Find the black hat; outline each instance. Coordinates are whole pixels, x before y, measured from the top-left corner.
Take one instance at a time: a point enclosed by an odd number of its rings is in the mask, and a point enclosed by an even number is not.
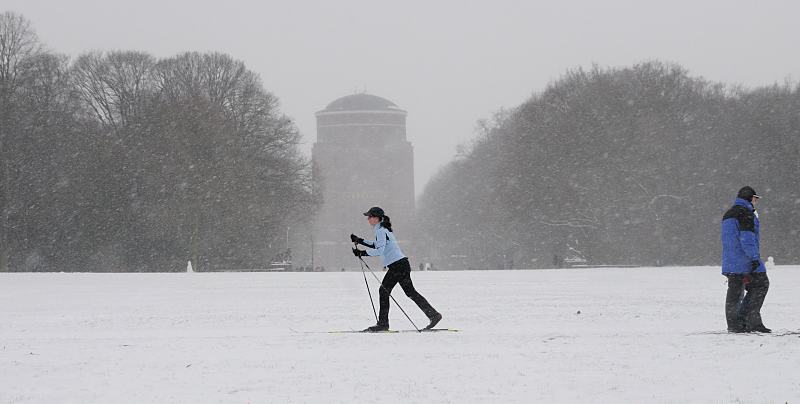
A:
[[[365,217],[366,216],[380,217],[385,216],[385,214],[384,210],[379,207],[371,207],[367,212],[363,213]]]
[[[745,186],[738,191],[737,196],[737,197],[751,202],[754,197],[756,198],[760,198],[760,197],[753,188],[749,186]]]

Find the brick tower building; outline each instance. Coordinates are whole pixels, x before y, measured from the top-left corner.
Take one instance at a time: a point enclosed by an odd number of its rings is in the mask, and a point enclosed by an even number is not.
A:
[[[377,96],[366,94],[355,94],[340,98],[332,102],[323,110],[316,113],[317,123],[317,140],[312,149],[315,179],[319,182],[322,203],[315,215],[313,231],[314,263],[329,271],[358,267],[358,262],[350,251],[349,233],[355,233],[367,238],[373,238],[363,213],[371,206],[381,206],[399,229],[396,234],[401,247],[407,246],[414,217],[413,147],[406,139],[406,112],[390,101]]]

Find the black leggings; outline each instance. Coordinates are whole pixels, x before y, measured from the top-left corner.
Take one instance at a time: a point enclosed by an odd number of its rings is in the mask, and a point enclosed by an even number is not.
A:
[[[410,275],[411,269],[409,261],[406,257],[388,265],[388,270],[383,279],[379,294],[380,307],[378,324],[389,326],[388,317],[390,302],[390,294],[395,285],[399,283],[406,295],[417,304],[429,319],[433,317],[437,312],[423,296],[417,292],[413,285]]]

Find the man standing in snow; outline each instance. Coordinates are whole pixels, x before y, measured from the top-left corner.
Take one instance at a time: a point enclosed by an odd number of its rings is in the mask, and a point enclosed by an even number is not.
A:
[[[762,322],[760,311],[769,287],[769,281],[764,264],[760,261],[759,242],[759,221],[755,206],[760,198],[752,187],[746,186],[739,190],[733,206],[724,214],[721,226],[722,256],[722,274],[728,278],[728,286],[725,308],[728,332],[771,332]]]

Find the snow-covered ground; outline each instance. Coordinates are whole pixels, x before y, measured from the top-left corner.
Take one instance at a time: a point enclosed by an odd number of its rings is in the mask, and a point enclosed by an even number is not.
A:
[[[737,335],[706,333],[725,329],[723,306],[726,285],[717,267],[689,268],[620,268],[523,271],[413,272],[416,287],[446,316],[440,326],[461,329],[456,333],[344,334],[302,333],[308,331],[359,329],[375,323],[361,273],[4,274],[0,274],[0,403],[363,403],[378,402],[417,403],[688,402],[780,403],[800,401],[800,335]],[[771,288],[762,313],[766,325],[779,333],[800,329],[800,266],[779,266],[770,271]],[[425,317],[397,288],[394,295],[418,324],[425,324]],[[392,329],[412,328],[399,310],[392,308]]]

